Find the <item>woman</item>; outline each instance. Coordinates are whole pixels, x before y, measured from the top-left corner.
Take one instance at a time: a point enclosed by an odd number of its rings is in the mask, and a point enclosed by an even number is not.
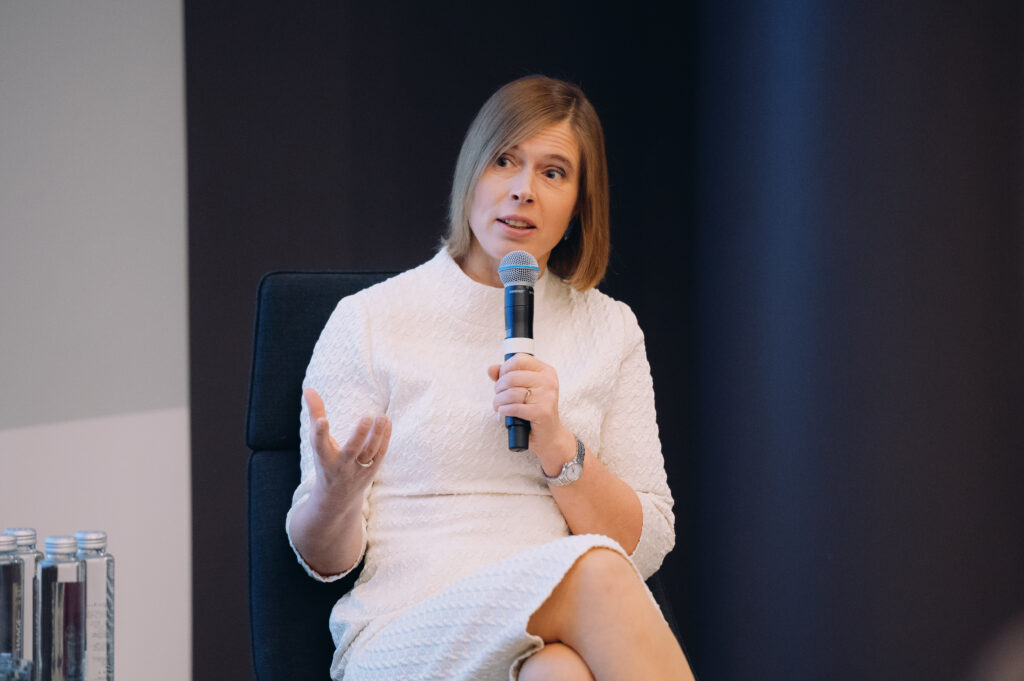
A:
[[[630,309],[596,291],[608,260],[608,198],[603,135],[594,109],[577,86],[531,76],[508,84],[486,102],[466,134],[453,181],[449,233],[437,256],[417,268],[342,300],[325,327],[307,370],[301,419],[302,477],[285,525],[300,562],[314,578],[331,582],[366,561],[355,587],[333,609],[330,626],[337,648],[331,670],[334,679],[692,679],[682,652],[641,580],[654,572],[674,542],[671,495],[666,484],[642,334]],[[535,288],[535,357],[521,354],[495,365],[504,336],[503,293],[496,266],[512,250],[526,250],[543,270]],[[503,417],[516,416],[531,422],[529,451],[509,452]],[[582,459],[582,474],[567,464]]]

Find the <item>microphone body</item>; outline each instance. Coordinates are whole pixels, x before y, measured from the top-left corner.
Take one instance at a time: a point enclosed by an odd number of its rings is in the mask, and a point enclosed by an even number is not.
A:
[[[532,286],[524,285],[511,285],[504,288],[506,340],[503,345],[506,360],[518,352],[533,354],[533,329],[534,291]],[[508,433],[508,448],[513,451],[525,451],[529,445],[530,422],[517,417],[505,416],[505,422]]]
[[[533,327],[534,303],[534,284],[539,276],[540,270],[536,259],[530,254],[524,251],[512,251],[502,259],[498,269],[498,274],[505,288],[504,300],[506,336],[503,346],[505,360],[518,353],[534,354]],[[506,416],[505,421],[508,434],[508,448],[513,451],[525,451],[529,445],[530,423],[524,419]]]

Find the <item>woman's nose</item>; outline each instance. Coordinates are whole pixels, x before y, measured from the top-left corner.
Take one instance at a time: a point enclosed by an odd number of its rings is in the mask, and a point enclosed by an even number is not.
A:
[[[525,172],[521,172],[514,177],[511,183],[510,190],[510,196],[513,200],[525,203],[530,203],[534,201],[534,196],[531,184],[530,173]]]

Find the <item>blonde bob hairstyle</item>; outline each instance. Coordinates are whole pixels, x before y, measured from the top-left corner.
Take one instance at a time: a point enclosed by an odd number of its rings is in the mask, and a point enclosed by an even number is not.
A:
[[[608,175],[602,126],[593,107],[580,88],[573,84],[541,76],[528,76],[504,85],[486,101],[469,127],[455,167],[449,210],[449,230],[442,242],[453,258],[459,260],[469,253],[473,238],[469,218],[476,185],[483,172],[505,151],[550,126],[569,120],[580,150],[580,166],[577,205],[565,239],[558,243],[549,256],[548,269],[565,280],[574,288],[582,291],[596,286],[604,276],[608,263],[610,243]]]

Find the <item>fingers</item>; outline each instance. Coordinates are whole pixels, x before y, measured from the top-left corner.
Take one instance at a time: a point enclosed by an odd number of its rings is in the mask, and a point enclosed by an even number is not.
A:
[[[495,382],[492,408],[501,416],[517,417],[530,422],[531,428],[529,441],[530,449],[539,456],[546,451],[552,451],[561,446],[564,433],[569,433],[561,422],[558,411],[559,393],[559,383],[557,371],[551,366],[531,355],[519,352],[501,364],[488,367],[488,376]]]
[[[558,388],[558,378],[554,368],[530,355],[520,353],[510,358],[502,364],[489,367],[488,373],[495,382],[494,388],[495,394],[492,404],[493,409],[503,415],[520,417],[531,421],[538,417],[551,416],[557,413]]]
[[[313,433],[314,447],[321,456],[333,456],[337,454],[339,448],[336,441],[330,436],[329,425],[326,417],[324,403],[316,390],[312,388],[303,388],[303,394],[309,413],[309,424]]]
[[[501,365],[494,365],[488,369],[488,373],[492,376],[492,380],[497,380],[496,376],[492,375],[492,369],[496,366],[499,368],[498,377],[502,376],[511,371],[523,370],[530,371],[539,371],[549,366],[532,355],[524,353],[518,353],[504,361]]]
[[[317,419],[325,417],[325,408],[322,399],[314,388],[303,388],[303,396],[309,410],[311,424],[315,423]]]
[[[387,416],[381,415],[375,418],[367,417],[361,418],[343,447],[331,435],[323,401],[317,391],[311,388],[305,388],[302,393],[309,412],[310,426],[313,435],[314,447],[321,459],[335,460],[344,452],[346,460],[356,459],[363,462],[378,460],[387,451],[392,429],[392,422]]]
[[[368,443],[367,451],[373,454],[372,459],[378,462],[386,454],[390,439],[392,428],[392,423],[390,419],[385,416],[379,416],[375,421],[374,425],[368,437]]]
[[[495,391],[498,392],[513,388],[525,388],[537,386],[544,384],[548,379],[539,372],[522,370],[518,371],[512,371],[504,374],[495,382]]]
[[[495,394],[492,401],[492,408],[504,416],[513,416],[532,421],[539,417],[557,413],[558,388],[557,381],[536,372],[513,372],[502,377],[495,385]]]
[[[382,415],[375,418],[365,417],[359,423],[342,450],[346,459],[351,460],[364,464],[377,461],[387,450],[392,430],[392,421],[386,416]]]
[[[499,394],[503,392],[510,391],[513,395],[509,402],[523,401],[526,390],[530,389],[535,393],[539,390],[557,395],[559,387],[558,376],[554,369],[550,366],[541,364],[541,368],[537,370],[528,370],[524,369],[507,371],[497,379],[494,386],[494,391]],[[537,400],[526,399],[530,403]]]
[[[548,374],[552,380],[557,381],[556,374],[551,366],[530,355],[523,353],[517,353],[500,365],[492,365],[487,369],[490,379],[497,382],[496,391],[510,387],[523,387],[538,383],[537,374]]]
[[[543,402],[546,389],[539,386],[528,387],[527,385],[520,387],[513,387],[507,388],[497,391],[493,399],[493,404],[496,409],[501,406],[505,405],[522,404],[537,404]]]
[[[512,416],[522,418],[531,422],[550,412],[550,408],[539,400],[535,390],[531,389],[531,393],[527,396],[526,389],[515,389],[496,396],[493,403],[493,409],[503,416]]]
[[[374,426],[375,419],[368,417],[364,417],[357,423],[356,427],[342,448],[345,453],[350,455],[354,452],[357,453],[363,451],[367,438]]]
[[[331,458],[336,457],[340,450],[337,441],[331,436],[328,421],[324,416],[316,419],[311,423],[314,430],[314,448],[321,457],[327,457]]]

